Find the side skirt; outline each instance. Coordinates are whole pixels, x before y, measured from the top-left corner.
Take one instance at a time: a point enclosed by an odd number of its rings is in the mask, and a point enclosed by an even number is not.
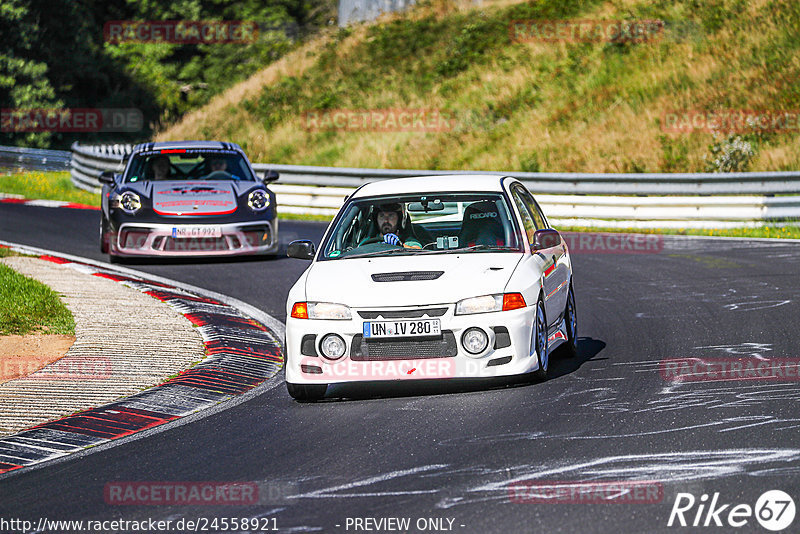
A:
[[[567,342],[568,338],[566,322],[563,315],[560,320],[554,325],[549,328],[548,333],[548,355],[553,353],[560,345]]]

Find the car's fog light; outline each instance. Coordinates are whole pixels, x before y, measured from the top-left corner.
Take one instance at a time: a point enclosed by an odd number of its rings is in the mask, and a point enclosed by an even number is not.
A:
[[[346,345],[343,339],[337,334],[328,334],[322,338],[320,345],[321,352],[324,357],[330,360],[337,360],[344,356],[346,348]]]
[[[467,352],[471,354],[478,354],[484,351],[488,344],[488,336],[482,329],[473,327],[466,330],[461,338],[462,345]]]

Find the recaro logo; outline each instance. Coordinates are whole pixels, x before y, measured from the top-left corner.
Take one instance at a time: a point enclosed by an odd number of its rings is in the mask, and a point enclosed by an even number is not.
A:
[[[763,493],[752,508],[749,504],[724,504],[718,505],[720,493],[715,491],[709,503],[709,494],[704,494],[698,499],[690,493],[677,493],[667,524],[671,528],[677,519],[677,526],[707,527],[711,526],[722,527],[724,523],[733,528],[738,528],[748,525],[753,515],[762,527],[771,531],[780,531],[786,528],[793,522],[795,515],[795,504],[791,496],[780,490],[770,490]],[[689,516],[690,525],[684,514]],[[697,503],[696,512],[692,510]]]
[[[477,213],[470,215],[470,219],[495,218],[497,217],[497,212],[485,212],[483,213]]]

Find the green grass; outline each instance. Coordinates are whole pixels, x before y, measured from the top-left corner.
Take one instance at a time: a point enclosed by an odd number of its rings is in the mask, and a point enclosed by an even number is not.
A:
[[[307,221],[330,222],[333,218],[333,216],[326,215],[310,214],[304,214],[284,213],[280,212],[280,205],[278,205],[279,219],[284,220],[298,220]]]
[[[0,264],[0,335],[40,333],[74,335],[75,323],[71,313],[60,299],[58,294],[46,285],[18,273],[6,265]],[[0,248],[0,256],[13,255],[6,249]]]
[[[58,200],[89,205],[100,206],[100,195],[78,189],[71,182],[69,172],[36,172],[8,173],[0,173],[0,193],[19,195],[29,199]]]

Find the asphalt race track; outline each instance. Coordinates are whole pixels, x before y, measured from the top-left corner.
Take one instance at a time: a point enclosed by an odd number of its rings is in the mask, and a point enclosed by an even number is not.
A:
[[[105,450],[0,480],[0,517],[104,520],[123,519],[273,518],[279,532],[366,532],[367,522],[357,531],[355,518],[410,518],[410,532],[683,532],[709,530],[666,526],[678,493],[691,493],[698,502],[704,493],[729,507],[718,516],[725,527],[714,532],[768,532],[751,516],[741,529],[727,525],[729,510],[739,503],[754,507],[761,493],[775,489],[785,491],[800,505],[800,386],[797,379],[669,382],[663,375],[663,360],[690,358],[738,358],[749,362],[796,357],[800,317],[800,244],[667,238],[656,254],[575,253],[573,257],[580,337],[578,357],[554,360],[548,382],[389,386],[374,393],[355,387],[336,387],[329,402],[296,404],[281,386],[204,419]],[[282,257],[263,260],[173,261],[139,262],[125,266],[189,283],[243,300],[284,321],[286,294],[307,263]],[[98,248],[98,212],[0,204],[0,239],[106,261]],[[106,484],[121,481],[253,481],[262,488],[258,505],[111,505],[103,498]],[[640,502],[518,502],[510,488],[557,482],[617,482],[627,480],[647,481],[658,492]],[[282,241],[301,238],[320,240],[323,224],[281,221]],[[697,503],[684,515],[690,524],[698,511]],[[786,531],[796,532],[799,518]]]

